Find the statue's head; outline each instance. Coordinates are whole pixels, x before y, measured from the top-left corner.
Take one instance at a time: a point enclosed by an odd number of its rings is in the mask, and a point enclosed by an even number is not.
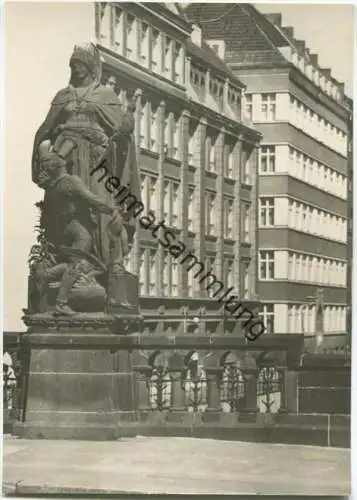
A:
[[[70,83],[79,85],[85,82],[99,82],[101,78],[101,64],[100,55],[96,46],[92,42],[87,44],[75,45],[72,55],[70,59],[71,77]]]
[[[46,182],[52,178],[56,178],[58,175],[66,170],[66,161],[55,152],[51,150],[50,145],[50,141],[43,141],[40,145],[38,149],[39,158],[41,167],[40,172],[40,177],[43,181],[42,184],[46,184]]]

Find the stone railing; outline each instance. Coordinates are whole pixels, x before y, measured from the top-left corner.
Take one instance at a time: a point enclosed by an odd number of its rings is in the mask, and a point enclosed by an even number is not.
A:
[[[14,421],[21,418],[20,412],[21,404],[20,400],[21,392],[21,384],[22,372],[24,365],[21,355],[20,342],[20,335],[14,332],[15,333],[4,333],[3,336],[3,420],[5,433],[11,430],[11,426]]]
[[[248,415],[250,419],[255,420],[257,413],[275,413],[288,411],[288,373],[299,360],[287,352],[293,347],[289,346],[286,339],[276,337],[274,343],[270,337],[253,346],[244,342],[242,338],[210,336],[200,337],[192,336],[164,338],[152,337],[146,338],[143,347],[133,352],[133,369],[135,376],[135,406],[140,415],[140,421],[152,418],[151,413],[166,412],[165,418],[182,420],[185,414],[195,413],[203,421],[219,421],[227,418],[225,414],[236,414],[241,421]]]
[[[21,349],[24,354],[24,365],[29,367],[23,371],[19,418],[24,423],[43,417],[42,404],[38,405],[44,393],[44,387],[48,387],[46,407],[53,408],[56,422],[62,409],[68,417],[68,410],[64,407],[73,399],[69,408],[76,408],[74,418],[78,417],[78,395],[72,394],[74,387],[68,386],[69,375],[72,379],[76,371],[86,385],[89,379],[82,376],[91,374],[87,398],[84,404],[93,408],[101,408],[98,412],[89,411],[88,419],[98,421],[104,413],[119,435],[164,431],[176,434],[178,428],[185,433],[193,426],[205,433],[212,426],[234,429],[242,423],[258,424],[264,427],[265,423],[295,409],[296,405],[296,376],[300,358],[303,351],[303,336],[282,335],[261,337],[256,342],[248,342],[243,336],[195,334],[177,335],[158,335],[136,334],[124,336],[104,333],[70,333],[21,334]],[[54,362],[56,365],[56,384],[61,380],[64,402],[59,401],[51,388]],[[103,376],[108,377],[109,386],[103,386],[104,391],[96,392],[95,387],[103,384]],[[101,365],[86,374],[84,367],[95,364],[99,359]],[[80,359],[86,360],[82,368],[77,366]],[[31,385],[31,377],[35,377],[36,385]],[[85,411],[81,411],[81,419],[85,417]],[[40,427],[45,430],[46,421]]]
[[[5,432],[12,432],[20,437],[79,439],[116,439],[123,436],[146,435],[175,435],[259,441],[285,442],[339,446],[349,446],[348,385],[350,379],[348,363],[344,356],[320,354],[310,363],[311,354],[304,354],[304,335],[264,335],[253,342],[247,342],[243,335],[187,333],[183,335],[144,334],[119,335],[108,332],[102,325],[101,329],[80,331],[76,328],[42,333],[4,334],[4,349],[11,357],[12,375],[4,373],[4,393]],[[339,365],[331,368],[331,361]],[[342,367],[339,359],[345,359]]]

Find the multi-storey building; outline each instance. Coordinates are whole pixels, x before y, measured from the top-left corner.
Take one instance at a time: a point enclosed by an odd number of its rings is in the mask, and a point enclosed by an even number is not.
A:
[[[303,332],[308,336],[316,331],[317,316],[323,312],[324,334],[330,334],[329,341],[335,341],[337,336],[346,333],[348,251],[347,240],[349,186],[348,149],[349,111],[344,94],[344,85],[331,76],[331,70],[320,66],[317,55],[310,52],[303,41],[294,39],[294,28],[282,26],[281,15],[263,15],[250,4],[216,4],[190,4],[185,12],[190,21],[200,23],[206,40],[234,72],[246,85],[244,108],[246,120],[253,123],[263,136],[259,157],[259,294],[262,303],[262,313],[269,321],[271,330],[276,333]],[[323,291],[323,305],[311,299]]]
[[[238,295],[248,300],[256,296],[257,242],[257,148],[261,135],[241,119],[243,84],[204,41],[199,26],[193,27],[186,20],[179,6],[175,4],[147,3],[119,3],[96,4],[96,36],[104,63],[104,82],[115,89],[125,107],[128,92],[137,92],[135,135],[145,209],[152,212],[158,221],[164,220],[180,241],[228,288],[233,285]],[[139,227],[127,263],[128,269],[140,277],[140,293],[142,297],[203,298],[208,296],[204,285],[174,259],[148,230]]]

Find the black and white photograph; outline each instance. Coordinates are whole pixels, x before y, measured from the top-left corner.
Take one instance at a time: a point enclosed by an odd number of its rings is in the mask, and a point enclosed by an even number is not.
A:
[[[2,12],[4,29],[2,205],[3,209],[2,299],[3,387],[2,494],[9,498],[99,498],[141,495],[295,495],[347,496],[351,494],[351,362],[353,339],[352,287],[353,251],[353,124],[355,3],[224,3],[7,1]]]

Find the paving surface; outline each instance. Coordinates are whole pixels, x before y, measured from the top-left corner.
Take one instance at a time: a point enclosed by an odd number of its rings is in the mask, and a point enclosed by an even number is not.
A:
[[[108,442],[66,441],[4,439],[3,482],[4,493],[14,490],[16,484],[19,493],[48,493],[103,492],[114,493],[119,492],[189,494],[231,493],[235,494],[348,495],[350,491],[350,451],[345,449],[290,445],[222,441],[206,439],[180,438],[137,437]]]

